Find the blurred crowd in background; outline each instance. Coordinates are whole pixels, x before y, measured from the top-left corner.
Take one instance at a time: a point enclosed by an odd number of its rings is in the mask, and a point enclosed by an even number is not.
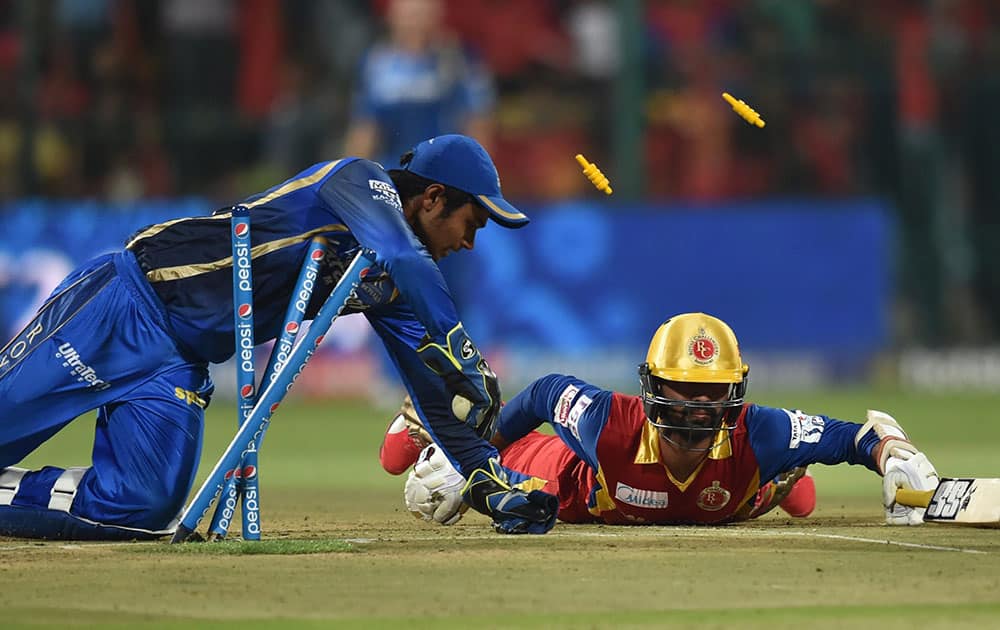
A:
[[[927,345],[1000,339],[1000,264],[990,256],[1000,245],[1000,118],[992,114],[1000,97],[1000,3],[995,0],[606,0],[0,0],[0,201],[27,197],[98,198],[114,201],[196,195],[228,202],[267,187],[317,161],[354,153],[392,164],[416,140],[439,133],[461,131],[477,136],[495,155],[508,198],[539,201],[594,195],[572,157],[583,152],[618,184],[609,204],[640,200],[711,202],[730,199],[879,197],[898,213],[900,310],[895,319],[901,334]],[[749,102],[768,123],[763,130],[745,124],[721,100],[723,90]]]

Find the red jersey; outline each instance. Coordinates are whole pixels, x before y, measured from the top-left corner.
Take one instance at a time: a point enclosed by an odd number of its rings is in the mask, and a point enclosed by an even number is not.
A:
[[[501,453],[502,465],[528,477],[517,485],[527,489],[542,489],[560,498],[560,519],[566,522],[601,522],[609,524],[709,524],[746,519],[758,489],[780,472],[814,463],[858,463],[874,468],[867,441],[859,451],[854,440],[860,425],[798,411],[744,404],[733,432],[721,433],[701,464],[685,479],[676,479],[662,462],[658,431],[647,421],[640,398],[600,389],[572,377],[548,375],[527,388],[504,407],[497,431],[512,444]],[[557,435],[546,435],[531,431],[545,421],[551,424]]]

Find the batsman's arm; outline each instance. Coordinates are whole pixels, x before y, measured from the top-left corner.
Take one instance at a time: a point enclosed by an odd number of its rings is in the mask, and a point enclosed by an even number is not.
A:
[[[856,439],[861,425],[822,415],[814,415],[798,410],[753,405],[749,405],[746,415],[746,422],[750,443],[757,459],[762,480],[772,479],[780,473],[798,467],[818,463],[833,465],[844,463],[865,466],[871,470],[879,472],[870,454],[878,440],[868,436],[860,440]]]
[[[550,374],[535,381],[505,404],[501,411],[494,444],[501,449],[521,438],[544,423],[549,423],[565,444],[597,470],[596,447],[599,436],[609,417],[612,393],[589,384],[575,377],[556,374]]]
[[[824,416],[810,415],[798,410],[780,409],[751,405],[746,416],[751,446],[757,457],[761,479],[771,479],[782,471],[814,463],[834,464],[845,463],[863,465],[883,476],[882,494],[887,523],[894,525],[922,523],[923,509],[898,504],[895,497],[898,489],[928,490],[937,486],[938,478],[933,465],[908,439],[896,421],[889,414],[868,410],[866,423],[861,425]]]

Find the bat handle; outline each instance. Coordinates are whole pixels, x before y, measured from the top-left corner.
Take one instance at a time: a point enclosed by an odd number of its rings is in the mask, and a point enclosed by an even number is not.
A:
[[[895,499],[897,503],[910,507],[925,508],[929,505],[931,499],[934,494],[934,490],[918,490],[906,488],[899,488],[896,492]]]

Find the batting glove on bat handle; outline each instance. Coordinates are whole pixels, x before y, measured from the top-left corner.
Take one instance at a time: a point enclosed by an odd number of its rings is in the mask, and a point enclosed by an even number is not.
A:
[[[897,491],[904,489],[920,491],[931,491],[937,487],[939,478],[933,465],[922,452],[911,454],[907,452],[905,458],[892,456],[887,459],[883,482],[883,501],[887,525],[918,525],[922,523],[925,512],[925,507],[912,507],[896,500]]]
[[[491,459],[485,468],[475,469],[469,477],[463,492],[463,499],[476,510],[491,517],[495,532],[503,534],[544,534],[554,527],[558,512],[559,502],[556,496],[537,490],[526,492],[510,486],[505,471],[496,460]]]
[[[474,429],[479,436],[488,439],[493,435],[501,403],[501,393],[497,377],[464,330],[462,323],[458,323],[439,344],[427,338],[416,351],[426,366],[440,376],[452,397],[451,406],[454,416]]]

